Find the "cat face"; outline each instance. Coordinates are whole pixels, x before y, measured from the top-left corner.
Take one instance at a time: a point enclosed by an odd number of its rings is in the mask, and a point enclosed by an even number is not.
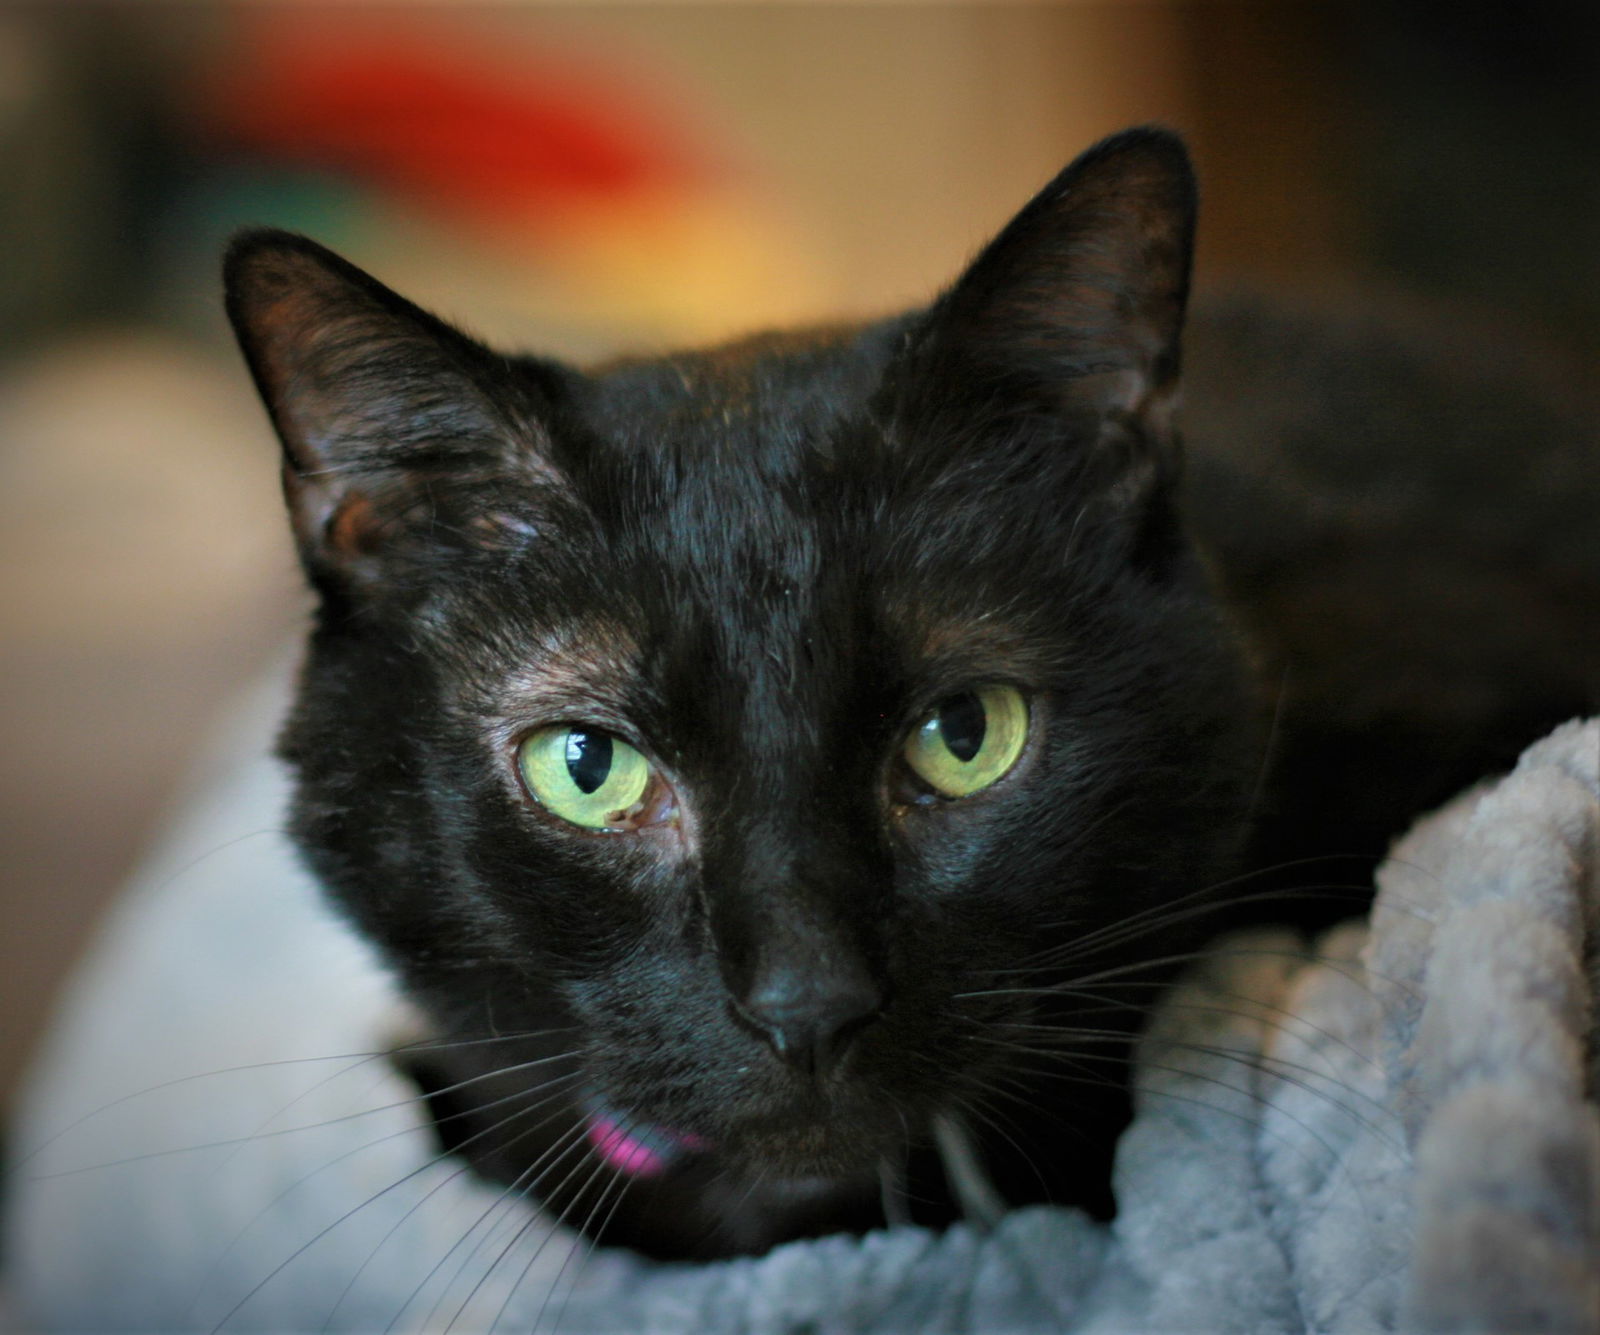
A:
[[[378,943],[443,1033],[525,1033],[566,1083],[556,1105],[622,1173],[627,1153],[708,1160],[732,1178],[866,1181],[941,1118],[973,1119],[1003,1084],[1032,1081],[1027,1034],[1060,1014],[1070,980],[1120,959],[1116,927],[1214,879],[1239,835],[1248,743],[1237,656],[1174,515],[1175,445],[1169,422],[1194,202],[1182,147],[1161,132],[1132,132],[1090,151],[1038,197],[930,310],[867,327],[752,339],[712,351],[578,370],[487,351],[308,241],[276,232],[244,236],[229,257],[229,311],[285,446],[285,487],[302,557],[322,604],[285,750],[299,777],[294,833],[330,893]],[[609,1143],[595,1125],[632,1128]]]

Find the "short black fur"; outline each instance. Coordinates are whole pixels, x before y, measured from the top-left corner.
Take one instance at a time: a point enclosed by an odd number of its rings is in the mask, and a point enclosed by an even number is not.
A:
[[[1061,173],[930,309],[865,327],[759,337],[707,351],[579,370],[488,351],[305,239],[271,231],[243,235],[227,257],[228,310],[285,446],[285,491],[320,610],[283,752],[297,774],[293,834],[331,895],[382,949],[441,1036],[504,1039],[417,1059],[453,1149],[606,1238],[664,1256],[716,1256],[899,1214],[938,1224],[961,1210],[933,1147],[937,1122],[960,1126],[1007,1201],[1063,1200],[1110,1212],[1109,1148],[1127,1115],[1124,1064],[1153,987],[1218,927],[1207,906],[1238,871],[1315,853],[1371,854],[1427,801],[1589,700],[1595,662],[1580,633],[1554,650],[1537,690],[1428,720],[1423,742],[1454,732],[1449,773],[1418,785],[1426,758],[1383,749],[1404,718],[1347,716],[1339,686],[1277,709],[1274,774],[1262,772],[1284,676],[1360,650],[1282,634],[1264,612],[1291,596],[1282,564],[1253,547],[1250,463],[1219,450],[1182,471],[1173,416],[1196,198],[1183,146],[1164,130],[1136,130],[1103,142]],[[518,741],[552,722],[602,728],[646,754],[671,789],[671,818],[612,833],[582,830],[542,807],[517,780]],[[909,733],[944,700],[996,682],[1023,692],[1032,715],[1023,755],[994,786],[956,801],[920,789],[900,758]],[[650,1181],[621,1182],[580,1137],[596,1106],[679,1134],[691,1149]],[[1224,611],[1191,532],[1199,530],[1233,605]]]

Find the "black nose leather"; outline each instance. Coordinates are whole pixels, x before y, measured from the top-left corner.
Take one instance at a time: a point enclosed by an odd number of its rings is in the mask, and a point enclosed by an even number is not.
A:
[[[882,991],[859,963],[837,967],[808,968],[791,965],[760,971],[737,1009],[746,1021],[755,1027],[784,1062],[819,1079],[833,1070],[854,1037],[876,1017],[883,1005]]]

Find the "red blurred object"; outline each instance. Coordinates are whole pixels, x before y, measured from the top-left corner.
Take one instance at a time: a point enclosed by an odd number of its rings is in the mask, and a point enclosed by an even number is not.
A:
[[[232,69],[207,80],[201,108],[219,145],[284,162],[336,170],[435,207],[476,214],[488,221],[540,214],[690,187],[707,176],[709,155],[692,147],[673,116],[612,76],[546,55],[520,55],[514,63],[442,25],[432,29],[371,15],[330,20],[313,14],[281,11],[244,18],[243,55]]]

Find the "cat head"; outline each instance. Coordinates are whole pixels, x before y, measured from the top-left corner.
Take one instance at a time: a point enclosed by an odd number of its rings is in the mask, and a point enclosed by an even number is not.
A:
[[[298,704],[282,745],[299,778],[292,828],[312,867],[447,1032],[560,1028],[574,1073],[571,1101],[671,1129],[729,1168],[800,1177],[862,1176],[937,1118],[977,1108],[1017,1062],[1001,1033],[1049,1010],[1049,988],[1107,964],[1116,926],[1205,885],[1239,836],[1247,748],[1238,657],[1179,522],[1174,400],[1196,199],[1186,154],[1170,133],[1141,129],[1104,141],[1051,182],[928,309],[872,325],[778,336],[589,370],[491,351],[308,240],[275,231],[243,235],[227,257],[228,311],[284,445],[283,483],[303,565],[321,600]]]

